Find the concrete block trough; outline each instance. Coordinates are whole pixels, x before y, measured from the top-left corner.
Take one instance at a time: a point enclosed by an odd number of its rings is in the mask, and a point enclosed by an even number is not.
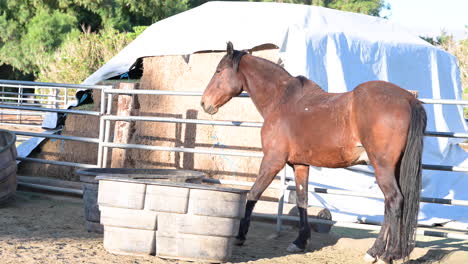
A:
[[[157,169],[140,169],[118,168],[95,168],[78,170],[75,172],[80,176],[80,180],[83,184],[83,197],[86,225],[87,231],[92,232],[103,233],[103,227],[100,220],[101,216],[97,200],[98,196],[99,183],[96,176],[107,176],[128,179],[141,179],[176,182],[183,183],[200,183],[205,174],[197,171],[183,170]],[[104,202],[113,206],[110,207],[133,209],[142,209],[145,201],[140,199],[144,199],[146,188],[143,184],[137,185],[128,185],[125,183],[116,181],[112,184],[106,184],[104,193],[115,193],[119,195],[108,196]]]
[[[228,260],[231,254],[234,237],[237,233],[240,220],[243,216],[247,191],[211,185],[163,181],[139,177],[118,177],[105,175],[96,177],[99,182],[98,204],[101,211],[101,222],[104,227],[104,246],[106,250],[118,254],[143,255],[155,255],[164,258],[212,262],[223,262]]]

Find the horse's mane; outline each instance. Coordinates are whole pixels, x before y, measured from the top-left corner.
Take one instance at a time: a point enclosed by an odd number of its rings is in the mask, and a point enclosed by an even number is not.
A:
[[[239,64],[241,59],[244,55],[248,54],[247,52],[243,51],[234,50],[232,60],[233,69],[234,68],[237,72],[239,68]]]
[[[271,61],[257,56],[252,56],[259,60],[264,62],[268,65],[272,66],[272,68],[276,68],[280,70],[281,70],[286,73],[290,76],[292,77],[293,76],[280,65]],[[246,54],[246,52],[243,52],[245,53],[240,56],[239,61],[242,56]],[[242,52],[244,51],[240,51],[238,52]]]

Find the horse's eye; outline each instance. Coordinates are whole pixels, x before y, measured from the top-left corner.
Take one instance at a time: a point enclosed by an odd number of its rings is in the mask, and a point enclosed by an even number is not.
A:
[[[218,69],[217,68],[216,73],[220,73],[222,71]]]

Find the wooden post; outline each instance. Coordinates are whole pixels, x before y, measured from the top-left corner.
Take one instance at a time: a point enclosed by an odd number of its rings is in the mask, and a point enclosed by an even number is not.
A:
[[[116,121],[114,131],[114,143],[127,144],[129,143],[131,138],[134,124],[134,122],[130,121]],[[136,100],[135,95],[119,95],[118,97],[117,116],[130,116],[136,112]],[[128,166],[127,149],[123,149],[113,148],[112,151],[111,168],[123,168]],[[138,89],[137,84],[135,83],[121,83],[118,85],[118,89]]]

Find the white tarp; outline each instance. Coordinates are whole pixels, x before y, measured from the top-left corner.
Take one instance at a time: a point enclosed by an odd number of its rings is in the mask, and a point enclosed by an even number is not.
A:
[[[392,82],[406,89],[419,91],[420,98],[461,99],[459,73],[455,57],[442,50],[432,46],[403,28],[385,19],[313,6],[271,3],[229,2],[210,2],[201,6],[153,24],[105,65],[85,80],[85,84],[93,84],[128,71],[137,58],[164,55],[184,55],[207,50],[224,50],[228,41],[233,41],[235,49],[249,49],[262,44],[270,43],[278,46],[286,69],[293,75],[304,75],[317,83],[328,92],[343,92],[351,90],[360,83],[371,80],[384,80]],[[383,200],[340,196],[310,194],[311,204],[324,205],[331,209],[335,219],[355,220],[360,219],[381,220],[383,213]],[[341,169],[311,169],[310,185],[337,189],[380,193],[372,175]],[[463,200],[468,200],[468,174],[425,170],[423,174],[423,196]],[[463,166],[468,168],[467,155],[457,144],[460,140],[444,138],[426,137],[423,163]],[[467,132],[467,125],[463,117],[461,106],[447,105],[425,105],[428,115],[428,131],[442,131]],[[468,224],[468,207],[428,204],[422,204],[420,218],[422,222],[429,224],[446,222],[452,219]]]

